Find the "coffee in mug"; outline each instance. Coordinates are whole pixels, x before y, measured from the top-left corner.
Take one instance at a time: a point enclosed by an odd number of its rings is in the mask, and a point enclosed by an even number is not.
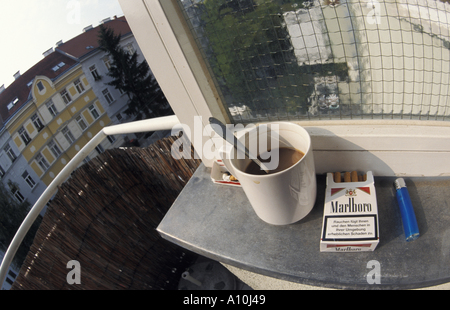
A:
[[[270,170],[268,174],[271,174],[279,172],[289,168],[303,158],[304,153],[294,148],[288,147],[282,147],[274,150],[270,150],[266,153],[270,154],[270,156],[274,156],[274,154],[278,154],[279,159],[278,162],[278,167],[274,169]],[[267,173],[258,166],[255,162],[251,161],[244,171],[245,173],[257,175],[263,175]],[[258,159],[264,163],[269,161],[271,159],[264,153],[258,156]]]

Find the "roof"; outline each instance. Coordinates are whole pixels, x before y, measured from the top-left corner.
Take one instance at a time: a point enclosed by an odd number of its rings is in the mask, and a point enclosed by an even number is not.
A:
[[[64,43],[56,48],[58,50],[68,54],[68,55],[77,59],[80,59],[86,56],[96,50],[99,46],[98,42],[99,38],[100,25],[96,27],[91,29]],[[117,36],[119,34],[123,36],[132,32],[127,22],[126,18],[124,16],[117,18],[114,18],[109,21],[103,23],[104,26],[112,29]]]
[[[31,86],[27,86],[36,76],[41,75],[45,76],[53,80],[66,71],[71,68],[75,64],[79,62],[67,56],[57,52],[53,52],[40,61],[20,76],[1,93],[0,94],[0,106],[1,126],[5,122],[29,100],[31,90]],[[18,100],[12,109],[8,109],[9,104],[17,98]],[[53,69],[57,64],[65,63],[58,70],[54,71]]]
[[[55,52],[51,53],[24,73],[2,92],[0,94],[0,127],[16,112],[22,108],[25,103],[29,100],[30,88],[27,84],[33,80],[36,76],[41,75],[45,76],[53,80],[58,76],[70,68],[80,60],[99,48],[98,37],[100,29],[100,25],[89,30],[62,44],[55,48]],[[103,25],[113,30],[116,35],[119,34],[123,36],[132,32],[124,16],[117,18],[115,17],[108,21],[104,21]],[[52,68],[64,61],[65,65],[55,72]],[[17,98],[18,100],[12,109],[8,109],[8,105]]]

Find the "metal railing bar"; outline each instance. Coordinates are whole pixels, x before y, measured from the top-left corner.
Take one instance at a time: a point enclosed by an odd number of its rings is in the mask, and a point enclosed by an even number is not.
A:
[[[97,145],[101,143],[107,136],[112,135],[124,134],[163,130],[170,130],[180,123],[176,115],[170,116],[162,117],[105,127],[92,138],[69,162],[54,179],[33,206],[19,228],[15,235],[6,252],[0,267],[0,288],[6,279],[7,272],[16,253],[25,236],[36,219],[47,203],[56,192],[58,188],[70,175],[86,157],[89,153],[93,151]]]

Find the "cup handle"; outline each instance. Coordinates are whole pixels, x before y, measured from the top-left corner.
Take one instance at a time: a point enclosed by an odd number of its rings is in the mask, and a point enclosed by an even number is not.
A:
[[[222,161],[227,169],[231,174],[237,178],[236,174],[231,164],[231,162],[229,158],[230,152],[232,150],[232,146],[227,143],[225,144],[227,145],[220,147],[219,152],[220,158],[221,156]]]

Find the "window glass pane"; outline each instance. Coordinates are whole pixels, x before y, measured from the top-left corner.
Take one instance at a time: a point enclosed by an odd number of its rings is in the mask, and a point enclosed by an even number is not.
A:
[[[213,76],[215,83],[235,122],[250,121],[318,119],[357,119],[390,118],[448,120],[450,113],[449,87],[450,71],[450,42],[449,38],[450,4],[445,1],[367,1],[329,0],[313,1],[291,0],[177,0],[204,59]]]

